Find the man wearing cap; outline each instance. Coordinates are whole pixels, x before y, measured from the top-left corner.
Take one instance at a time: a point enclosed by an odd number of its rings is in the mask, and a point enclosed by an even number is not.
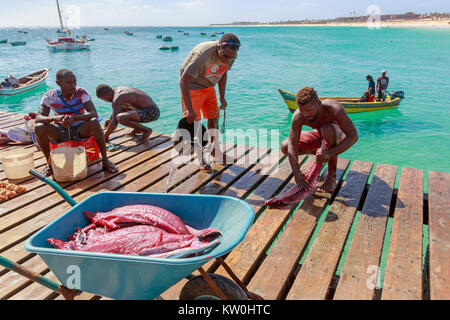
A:
[[[183,114],[183,118],[187,118],[187,122],[201,121],[201,113],[208,121],[208,129],[217,132],[220,115],[220,110],[227,108],[227,103],[225,97],[227,78],[227,72],[231,69],[232,65],[237,58],[240,42],[237,36],[231,33],[225,33],[219,41],[211,41],[200,43],[191,51],[181,67],[180,76],[181,101]],[[215,87],[218,83],[220,98],[220,108],[217,100]],[[215,138],[215,134],[210,134],[212,144],[214,144]],[[215,146],[211,154],[215,157]]]
[[[378,95],[378,100],[380,101],[384,101],[383,96],[383,91],[387,90],[387,88],[389,84],[389,79],[386,75],[386,70],[382,70],[381,72],[381,76],[379,78],[378,76],[376,87]]]

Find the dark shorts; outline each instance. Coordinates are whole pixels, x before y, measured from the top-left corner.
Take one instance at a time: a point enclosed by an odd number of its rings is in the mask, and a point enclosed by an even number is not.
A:
[[[69,141],[77,141],[81,140],[81,139],[79,135],[80,128],[83,123],[81,123],[67,128],[60,124],[57,124],[60,135],[60,139],[59,143]]]
[[[136,111],[138,114],[140,118],[140,122],[142,123],[146,123],[150,122],[155,121],[159,118],[160,114],[160,111],[157,105],[156,105],[151,106],[151,107],[143,109],[137,109]]]

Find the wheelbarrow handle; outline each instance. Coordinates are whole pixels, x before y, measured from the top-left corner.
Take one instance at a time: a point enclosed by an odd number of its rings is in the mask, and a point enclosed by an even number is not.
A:
[[[54,181],[48,178],[41,173],[33,169],[29,171],[29,173],[37,178],[42,181],[46,183],[54,189],[57,193],[61,195],[62,198],[68,202],[71,206],[74,206],[78,203],[60,186]]]

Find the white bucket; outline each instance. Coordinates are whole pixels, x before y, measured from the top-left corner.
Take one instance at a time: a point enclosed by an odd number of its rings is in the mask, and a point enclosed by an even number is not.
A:
[[[85,148],[81,146],[71,148],[67,148],[65,147],[53,149],[50,153],[52,165],[53,176],[55,180],[59,182],[63,182],[76,181],[84,179],[87,175],[87,162],[86,157]]]
[[[17,179],[21,179],[30,176],[29,171],[35,168],[34,165],[34,150],[12,150],[0,154],[0,158],[7,178],[12,180]]]

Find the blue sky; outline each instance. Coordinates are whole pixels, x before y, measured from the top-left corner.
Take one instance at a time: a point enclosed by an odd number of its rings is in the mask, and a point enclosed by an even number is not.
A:
[[[412,12],[421,13],[433,11],[450,12],[450,0],[444,0],[342,0],[338,1],[334,0],[229,0],[98,0],[94,1],[82,0],[59,0],[64,11],[79,12],[81,26],[201,26],[216,23],[227,23],[237,21],[252,21],[267,22],[285,20],[332,18],[342,16],[348,16],[354,12],[358,15],[367,15],[366,9],[372,5],[378,6],[383,14]],[[0,27],[23,26],[56,26],[58,22],[55,0],[0,0]]]

